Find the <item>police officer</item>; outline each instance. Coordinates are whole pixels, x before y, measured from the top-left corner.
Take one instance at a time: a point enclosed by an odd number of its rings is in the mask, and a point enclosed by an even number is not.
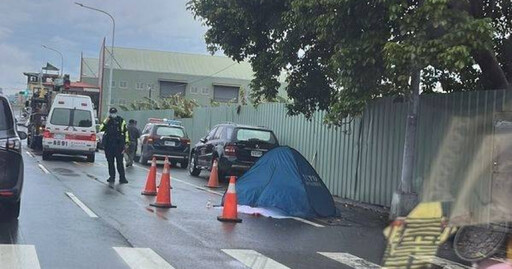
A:
[[[109,111],[109,116],[104,121],[100,127],[100,131],[104,131],[103,140],[105,154],[108,162],[109,178],[106,182],[115,183],[115,170],[114,159],[116,162],[117,168],[120,178],[119,183],[122,184],[128,183],[125,177],[125,173],[123,163],[123,153],[130,141],[125,120],[121,117],[117,115],[117,109],[113,106]]]

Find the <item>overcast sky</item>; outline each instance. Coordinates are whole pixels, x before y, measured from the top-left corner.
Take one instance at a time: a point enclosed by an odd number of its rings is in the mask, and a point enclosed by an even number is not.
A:
[[[60,51],[64,56],[64,73],[69,73],[73,81],[79,79],[79,65],[81,52],[87,57],[98,57],[102,38],[107,36],[107,45],[110,45],[112,26],[110,18],[103,14],[77,6],[73,0],[0,0],[0,15],[0,87],[9,93],[25,88],[26,82],[22,72],[27,71],[38,72],[42,66],[49,62],[60,68],[60,56],[56,53],[40,47],[44,44]],[[116,22],[115,45],[120,47],[141,48],[180,52],[187,52],[207,54],[206,47],[203,36],[206,30],[191,14],[186,8],[186,0],[76,0],[78,2],[104,10],[112,14]]]

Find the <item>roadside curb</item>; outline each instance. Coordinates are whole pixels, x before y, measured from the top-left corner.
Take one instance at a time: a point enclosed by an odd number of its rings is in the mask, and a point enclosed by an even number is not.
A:
[[[350,205],[351,206],[356,207],[367,210],[372,211],[383,214],[389,214],[389,207],[382,206],[365,203],[348,199],[333,196],[334,202],[340,206],[346,205]]]

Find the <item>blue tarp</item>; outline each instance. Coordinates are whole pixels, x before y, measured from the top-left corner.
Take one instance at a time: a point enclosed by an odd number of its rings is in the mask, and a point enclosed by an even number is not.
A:
[[[315,170],[303,156],[297,151],[289,147],[279,147],[270,151],[260,158],[250,170],[237,180],[236,188],[238,201],[239,205],[246,205],[254,207],[275,208],[279,209],[291,216],[306,218],[323,217],[333,217],[337,216],[337,211],[331,194]]]

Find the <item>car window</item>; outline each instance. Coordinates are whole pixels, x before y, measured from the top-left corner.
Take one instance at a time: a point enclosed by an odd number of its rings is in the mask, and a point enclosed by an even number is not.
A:
[[[158,126],[156,130],[156,135],[161,136],[171,136],[184,137],[184,134],[183,129],[177,127],[165,126]]]
[[[232,139],[233,129],[232,127],[226,127],[222,135],[222,138],[227,140],[231,140]]]
[[[150,132],[151,126],[152,125],[147,124],[149,125],[146,125],[142,133],[143,134],[148,134]]]
[[[13,124],[12,118],[12,114],[10,110],[9,106],[6,101],[2,99],[0,102],[0,111],[3,113],[0,113],[0,130],[7,130],[12,128]]]
[[[55,108],[53,111],[50,121],[51,124],[56,125],[68,126],[70,123],[71,113],[71,109],[65,108]]]
[[[238,129],[236,133],[236,140],[239,141],[262,141],[270,143],[275,144],[277,140],[276,141],[275,137],[272,132],[267,130],[249,129]]]
[[[74,110],[73,117],[73,125],[71,126],[84,127],[92,127],[92,115],[91,111],[83,110]]]
[[[213,139],[215,133],[218,127],[214,127],[207,136],[208,141],[209,140]]]
[[[220,139],[221,137],[221,135],[223,131],[226,128],[222,126],[221,125],[218,129],[217,127],[217,131],[216,131],[214,136],[213,139]]]

